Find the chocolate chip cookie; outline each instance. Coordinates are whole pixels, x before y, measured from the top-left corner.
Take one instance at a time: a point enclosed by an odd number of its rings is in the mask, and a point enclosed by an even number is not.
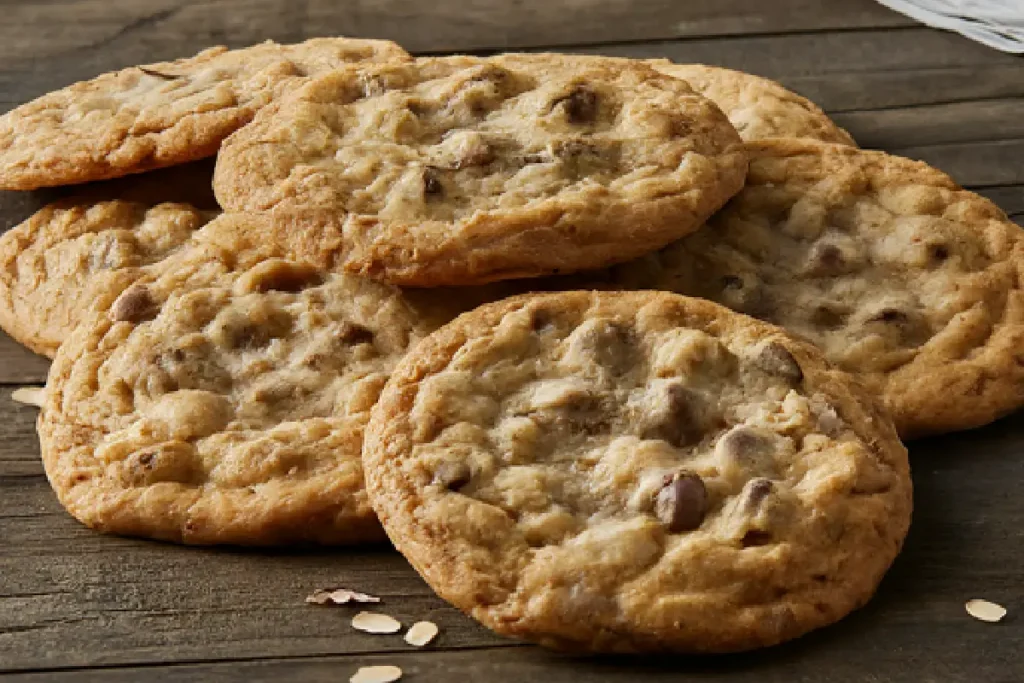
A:
[[[496,631],[555,647],[603,651],[735,651],[778,643],[835,621],[867,601],[900,548],[912,513],[907,454],[880,405],[848,375],[830,367],[817,349],[773,327],[706,301],[653,292],[564,292],[511,298],[464,314],[414,347],[394,371],[371,418],[363,455],[371,501],[392,541],[440,595]]]
[[[52,358],[58,347],[90,310],[108,308],[119,289],[108,281],[118,281],[123,289],[139,276],[141,267],[160,261],[179,248],[217,213],[210,188],[211,167],[191,164],[88,187],[49,205],[0,237],[0,326],[13,338],[39,354]]]
[[[665,60],[653,60],[649,63],[659,71],[687,81],[695,90],[713,101],[724,111],[743,139],[748,141],[779,137],[814,138],[822,141],[855,146],[853,138],[835,123],[813,102],[787,89],[775,81],[726,68],[694,64],[674,64]]]
[[[956,185],[948,176],[922,163],[877,152],[807,141],[777,140],[749,144],[752,157],[746,188],[702,230],[655,254],[611,271],[606,280],[616,287],[668,290],[707,298],[781,326],[821,347],[829,361],[855,374],[886,403],[903,438],[971,428],[983,425],[1024,405],[1024,247],[1021,230],[993,203]]]
[[[250,121],[258,110],[311,76],[349,63],[408,59],[408,53],[389,41],[321,37],[291,46],[269,42],[242,49],[210,48],[191,58],[124,69],[50,93],[0,116],[0,189],[23,190],[110,178],[213,156],[224,138]]]
[[[553,55],[506,55],[492,58],[455,57],[346,68],[319,78],[264,111],[226,142],[218,158],[213,186],[225,209],[304,214],[307,228],[290,237],[293,248],[330,250],[332,259],[351,271],[396,284],[416,286],[462,285],[598,267],[639,256],[695,229],[741,187],[747,161],[739,137],[719,109],[681,82],[640,63]]]
[[[196,232],[185,246],[158,263],[143,268],[130,284],[118,278],[99,279],[100,296],[111,305],[89,317],[60,347],[49,375],[39,431],[46,472],[63,505],[80,521],[100,531],[196,544],[354,543],[384,539],[367,501],[359,459],[364,425],[389,373],[408,346],[459,313],[505,293],[500,287],[408,292],[356,276],[330,272],[309,263],[283,257],[277,246],[261,237],[268,232],[265,217],[225,213]]]

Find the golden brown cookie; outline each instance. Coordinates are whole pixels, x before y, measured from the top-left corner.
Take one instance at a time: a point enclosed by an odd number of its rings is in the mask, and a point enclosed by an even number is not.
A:
[[[993,203],[956,185],[947,175],[922,163],[877,152],[809,141],[775,140],[749,144],[752,160],[746,188],[700,231],[659,252],[604,274],[604,282],[616,287],[662,289],[707,298],[781,326],[819,345],[831,362],[855,374],[887,405],[903,438],[979,427],[1024,406],[1024,233]]]
[[[403,49],[388,41],[341,38],[318,38],[294,45],[280,45],[270,41],[244,49],[210,48],[191,58],[124,69],[66,87],[21,106],[0,117],[0,189],[22,190],[99,180],[177,164],[214,155],[225,137],[250,121],[258,110],[315,74],[326,72],[346,63],[408,59]]]
[[[41,355],[52,358],[60,344],[92,309],[107,309],[120,289],[105,280],[117,280],[120,288],[128,286],[140,273],[142,267],[161,260],[182,246],[197,230],[216,215],[210,185],[212,167],[191,164],[90,186],[46,206],[0,238],[0,326],[13,338]]]
[[[80,521],[100,531],[196,544],[268,545],[310,542],[336,544],[379,540],[384,537],[367,502],[359,459],[365,422],[391,369],[412,342],[499,290],[434,290],[410,293],[356,276],[325,271],[309,263],[283,258],[277,246],[263,240],[265,218],[226,213],[195,233],[187,245],[159,263],[144,268],[130,286],[115,277],[99,281],[111,305],[75,330],[60,348],[50,372],[39,431],[46,473],[62,504]]]
[[[492,58],[451,57],[342,69],[317,79],[267,109],[226,142],[218,158],[213,186],[225,209],[304,214],[306,225],[287,237],[297,251],[330,251],[330,259],[351,271],[405,286],[461,285],[594,268],[643,254],[695,229],[741,187],[746,161],[738,135],[718,109],[678,79],[663,76],[644,64],[590,57],[506,55]]]
[[[868,600],[899,550],[911,519],[911,488],[907,454],[881,407],[847,374],[831,368],[815,347],[786,335],[782,330],[701,300],[654,292],[564,292],[507,299],[466,313],[415,346],[393,372],[369,423],[363,456],[371,502],[393,543],[441,596],[496,631],[554,647],[615,652],[649,651],[726,652],[772,645],[836,621]]]
[[[695,64],[676,64],[663,60],[651,60],[650,64],[659,71],[686,81],[697,91],[717,104],[728,117],[743,139],[749,141],[780,137],[812,138],[827,142],[856,146],[852,137],[835,123],[813,102],[787,89],[775,81],[742,72],[720,67]]]

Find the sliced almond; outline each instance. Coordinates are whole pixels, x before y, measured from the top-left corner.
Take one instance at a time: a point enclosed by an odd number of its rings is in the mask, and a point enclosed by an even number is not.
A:
[[[410,645],[417,647],[423,647],[430,643],[439,633],[439,628],[435,623],[427,621],[420,621],[412,625],[406,634],[404,639]]]
[[[11,399],[18,403],[38,407],[42,407],[45,399],[45,387],[21,387],[14,390],[11,395]]]
[[[400,679],[403,674],[402,670],[397,666],[385,665],[375,666],[361,667],[350,679],[350,683],[391,683]]]
[[[391,634],[396,633],[402,628],[401,623],[389,615],[364,611],[356,615],[352,620],[351,624],[355,629],[369,633],[376,634]]]
[[[1007,615],[1007,610],[1000,605],[983,599],[970,599],[965,605],[967,613],[976,619],[986,622],[993,623],[1001,621]]]
[[[340,589],[319,589],[306,597],[306,602],[312,604],[324,605],[329,604],[341,605],[349,603],[378,603],[382,600],[378,597],[342,588]]]

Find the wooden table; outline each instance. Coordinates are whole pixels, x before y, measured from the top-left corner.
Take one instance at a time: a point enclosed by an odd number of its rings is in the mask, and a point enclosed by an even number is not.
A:
[[[2,336],[0,343],[0,646],[0,671],[17,681],[280,680],[344,681],[361,665],[388,663],[402,666],[409,681],[605,681],[717,679],[731,681],[1024,681],[1024,420],[1020,413],[982,430],[912,443],[917,513],[905,550],[869,606],[834,626],[782,647],[738,656],[587,660],[562,657],[495,637],[438,599],[396,553],[387,549],[262,552],[189,548],[97,535],[65,515],[43,477],[33,425],[36,410],[9,401],[10,387],[45,380],[47,364]],[[392,38],[418,53],[520,49],[554,49],[721,64],[773,77],[815,99],[863,144],[929,161],[999,204],[1019,221],[1024,217],[1024,60],[987,49],[955,35],[924,28],[867,0],[439,0],[234,0],[195,2],[176,0],[0,0],[0,112],[54,88],[121,66],[191,54],[213,43],[241,46],[271,37],[284,43],[331,33]],[[302,599],[316,587],[342,585],[384,596],[384,610],[405,622],[431,618],[443,628],[435,647],[417,652],[397,637],[364,635],[348,627],[352,609],[308,607]],[[13,226],[54,195],[0,193],[0,227]],[[981,596],[1008,606],[1011,615],[1000,625],[983,624],[965,615],[964,601]]]

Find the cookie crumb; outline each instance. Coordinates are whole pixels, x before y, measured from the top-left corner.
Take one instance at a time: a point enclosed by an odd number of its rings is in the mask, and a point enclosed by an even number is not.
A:
[[[407,643],[416,647],[423,647],[430,643],[439,633],[439,628],[435,623],[428,621],[420,621],[412,625],[409,629],[404,638]]]
[[[350,683],[391,683],[400,679],[403,674],[402,670],[398,667],[390,665],[375,666],[361,667],[350,679]]]
[[[1007,610],[1000,605],[983,599],[972,599],[966,602],[965,607],[968,614],[978,620],[991,623],[995,623],[1000,621],[1006,616]]]
[[[14,402],[42,408],[45,397],[45,387],[21,387],[14,390],[11,394],[11,398]]]
[[[398,632],[401,628],[401,623],[389,615],[364,611],[359,613],[353,618],[351,623],[353,627],[358,630],[373,634],[392,634]]]

